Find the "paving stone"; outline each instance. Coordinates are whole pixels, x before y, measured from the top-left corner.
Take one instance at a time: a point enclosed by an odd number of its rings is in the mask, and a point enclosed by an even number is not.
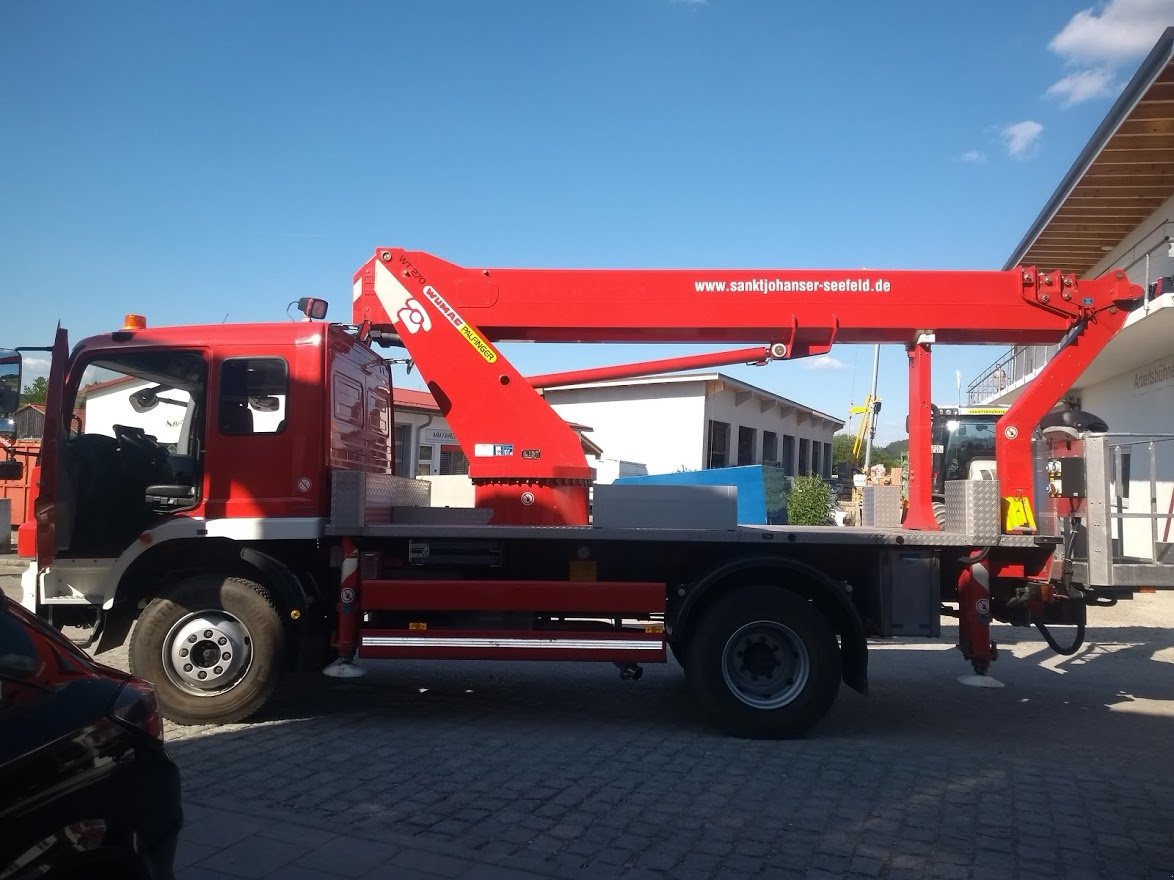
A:
[[[261,878],[273,873],[306,853],[308,848],[273,839],[256,836],[251,836],[217,852],[202,861],[200,866],[242,878]]]
[[[200,729],[168,726],[168,745],[184,777],[186,871],[246,839],[278,841],[312,849],[286,869],[306,877],[306,858],[342,835],[391,847],[392,854],[359,877],[395,864],[399,852],[420,851],[481,865],[567,880],[649,870],[668,880],[687,870],[689,880],[750,872],[757,863],[762,880],[833,871],[865,878],[880,865],[882,880],[926,879],[955,867],[974,880],[999,870],[1008,879],[1047,868],[1068,880],[1160,877],[1174,866],[1169,817],[1174,814],[1174,764],[1136,757],[1162,753],[1174,712],[1174,700],[1150,686],[1159,716],[1108,712],[1124,688],[1162,680],[1152,656],[1174,646],[1174,637],[1163,625],[1124,631],[1089,620],[1089,644],[1144,644],[1066,668],[1063,677],[1038,663],[1050,655],[1001,659],[1006,690],[977,693],[952,684],[961,661],[902,648],[899,639],[870,656],[871,692],[867,699],[844,691],[827,720],[800,742],[751,742],[724,737],[699,723],[679,667],[650,665],[637,688],[586,664],[447,664],[371,662],[368,678],[342,689],[325,687],[287,719]],[[1049,765],[1046,755],[1010,750],[1010,742],[1049,742],[1057,729],[1080,729],[1081,737],[1065,744],[1064,770]],[[325,871],[358,870],[342,857],[313,863]],[[1025,634],[1001,627],[998,639],[1014,646]],[[226,821],[217,806],[245,805]],[[1104,750],[1103,742],[1130,742],[1130,750]],[[1174,597],[1140,597],[1133,603],[1168,602]],[[416,681],[429,682],[426,699],[416,693]],[[1121,609],[1091,610],[1108,619]]]
[[[340,836],[330,840],[297,859],[293,864],[308,869],[321,871],[345,877],[361,877],[386,862],[394,856],[398,858],[400,854],[398,848],[385,843],[357,838]]]

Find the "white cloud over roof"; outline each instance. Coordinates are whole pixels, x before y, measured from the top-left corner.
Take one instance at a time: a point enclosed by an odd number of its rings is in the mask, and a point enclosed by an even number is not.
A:
[[[1029,156],[1037,145],[1044,130],[1044,125],[1032,120],[1026,120],[1002,127],[1001,134],[1009,156],[1016,158],[1025,158]]]
[[[1048,97],[1058,98],[1068,107],[1090,100],[1114,95],[1120,87],[1115,81],[1115,68],[1143,55],[1151,49],[1166,28],[1174,22],[1174,0],[1110,0],[1103,7],[1086,9],[1076,13],[1048,43],[1048,48],[1063,59],[1068,66],[1077,69],[1052,85],[1046,92]]]

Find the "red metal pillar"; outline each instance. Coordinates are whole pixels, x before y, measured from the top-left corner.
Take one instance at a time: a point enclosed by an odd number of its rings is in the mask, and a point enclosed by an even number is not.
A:
[[[932,391],[930,342],[920,340],[906,348],[909,361],[909,488],[908,507],[903,525],[906,529],[936,531],[940,530],[933,510],[932,499]]]
[[[958,581],[959,623],[959,647],[965,659],[970,661],[976,673],[982,675],[986,673],[991,663],[996,657],[996,648],[990,638],[990,573],[982,561],[985,551],[980,551],[971,555],[971,562],[961,571]]]
[[[338,611],[337,649],[340,661],[347,663],[353,662],[359,643],[359,622],[361,612],[359,598],[359,577],[358,573],[359,555],[358,549],[353,540],[343,537],[342,542],[343,558],[342,562]]]

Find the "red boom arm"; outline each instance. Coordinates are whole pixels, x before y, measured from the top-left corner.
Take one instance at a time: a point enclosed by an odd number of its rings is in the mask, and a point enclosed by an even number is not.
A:
[[[470,475],[478,489],[478,503],[492,507],[498,523],[586,523],[586,487],[592,477],[576,435],[493,345],[502,339],[559,342],[738,342],[764,344],[789,359],[825,351],[835,342],[915,344],[928,333],[939,343],[1048,344],[1062,339],[1072,328],[1096,327],[1081,343],[1076,359],[1086,364],[1124,320],[1122,304],[1139,299],[1142,292],[1121,273],[1090,280],[1026,269],[999,272],[757,269],[633,270],[467,269],[422,252],[382,247],[355,275],[354,322],[397,335],[404,342],[470,460]],[[1002,447],[999,482],[1030,501],[1030,430],[1067,388],[1050,386],[1015,412],[1024,443]],[[911,471],[929,471],[928,438],[923,451],[911,449]],[[929,396],[929,381],[910,382],[914,394]],[[911,358],[911,369],[928,370],[929,356]],[[1075,363],[1066,349],[1048,365]],[[930,401],[909,401],[914,416]]]

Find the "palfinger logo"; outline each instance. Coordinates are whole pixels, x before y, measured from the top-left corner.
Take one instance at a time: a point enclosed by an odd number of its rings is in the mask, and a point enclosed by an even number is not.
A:
[[[420,303],[415,298],[408,298],[403,308],[397,312],[397,320],[404,325],[411,335],[421,330],[426,332],[431,329],[431,320],[427,313]]]

